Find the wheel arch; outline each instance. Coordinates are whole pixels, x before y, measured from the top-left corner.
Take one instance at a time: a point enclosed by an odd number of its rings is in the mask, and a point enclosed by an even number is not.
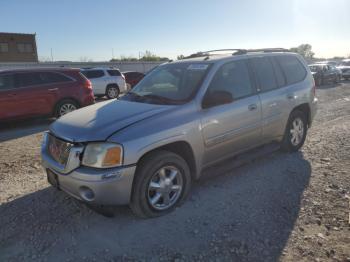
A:
[[[188,142],[181,140],[183,141],[178,141],[169,143],[152,149],[152,150],[148,151],[141,156],[137,162],[137,165],[147,156],[152,153],[163,150],[171,152],[176,154],[180,156],[185,160],[189,167],[192,179],[194,180],[197,179],[197,174],[198,168],[196,162],[195,156],[193,150],[191,146]]]
[[[304,113],[306,115],[308,127],[312,126],[311,125],[311,111],[310,107],[308,103],[304,103],[299,105],[295,107],[294,107],[290,114],[292,114],[292,112],[296,111],[300,111]]]
[[[76,103],[79,109],[81,106],[80,102],[75,98],[73,97],[62,97],[64,98],[60,98],[55,104],[52,111],[52,115],[54,116],[58,108],[59,104],[63,102],[63,101],[70,100]]]

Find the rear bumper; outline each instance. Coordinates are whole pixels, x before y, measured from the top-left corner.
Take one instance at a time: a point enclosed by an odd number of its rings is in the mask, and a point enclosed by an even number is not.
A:
[[[313,100],[310,104],[310,116],[309,127],[311,127],[313,120],[317,112],[318,106],[318,100],[315,96]]]

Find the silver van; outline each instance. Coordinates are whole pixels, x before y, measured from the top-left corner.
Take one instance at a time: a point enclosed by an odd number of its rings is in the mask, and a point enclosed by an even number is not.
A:
[[[62,117],[52,124],[49,132],[45,134],[42,146],[42,159],[49,181],[52,185],[78,199],[92,204],[103,205],[118,205],[129,204],[136,215],[143,217],[159,216],[169,212],[182,203],[190,191],[192,181],[199,179],[204,169],[218,162],[256,147],[272,142],[278,142],[283,150],[291,152],[299,150],[303,144],[316,112],[317,100],[315,96],[315,84],[309,68],[301,56],[283,49],[264,49],[254,50],[231,49],[224,50],[225,54],[209,51],[195,54],[186,59],[162,64],[150,73],[129,92],[118,100],[102,102],[70,113]]]

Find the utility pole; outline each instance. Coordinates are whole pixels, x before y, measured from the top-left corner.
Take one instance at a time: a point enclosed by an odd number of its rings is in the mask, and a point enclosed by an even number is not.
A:
[[[53,62],[54,61],[53,56],[53,52],[51,47],[51,61]]]

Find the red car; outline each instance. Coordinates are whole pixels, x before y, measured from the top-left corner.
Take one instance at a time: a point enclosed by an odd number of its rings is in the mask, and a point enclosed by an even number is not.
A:
[[[0,71],[0,120],[15,119],[38,116],[52,116],[59,117],[78,108],[90,105],[94,103],[94,97],[90,81],[81,74],[79,69],[57,68],[51,69],[36,69],[6,70]]]
[[[128,89],[130,89],[134,87],[145,75],[145,74],[139,72],[129,71],[127,72],[125,72],[121,73],[125,76],[125,80],[128,86]]]

